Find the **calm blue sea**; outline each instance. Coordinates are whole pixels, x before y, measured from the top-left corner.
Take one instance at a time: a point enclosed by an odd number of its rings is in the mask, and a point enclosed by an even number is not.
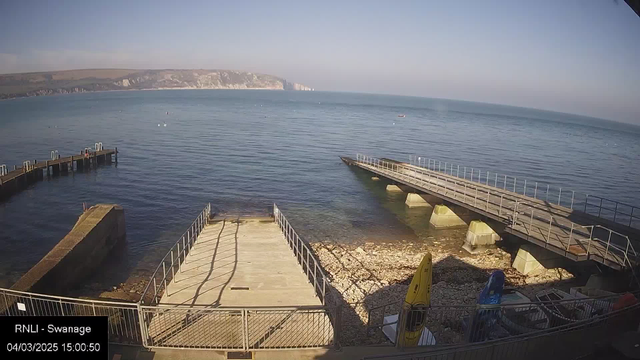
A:
[[[109,148],[119,147],[119,165],[102,167],[97,171],[64,176],[38,183],[0,204],[0,285],[9,286],[53,247],[69,231],[82,211],[82,203],[117,203],[125,207],[128,237],[128,244],[118,263],[106,266],[104,271],[145,271],[152,268],[208,201],[216,210],[234,213],[263,213],[276,201],[301,234],[310,241],[330,239],[343,242],[376,241],[430,241],[443,238],[462,239],[463,231],[432,232],[426,226],[424,209],[405,209],[402,198],[384,193],[384,184],[371,181],[369,175],[342,164],[339,155],[355,156],[356,152],[408,161],[411,153],[492,172],[497,171],[574,190],[599,195],[638,206],[640,202],[640,127],[571,115],[529,109],[437,99],[341,93],[213,90],[170,90],[94,93],[20,99],[0,102],[0,164],[14,165],[28,159],[46,160],[53,149],[65,157],[99,141]]]

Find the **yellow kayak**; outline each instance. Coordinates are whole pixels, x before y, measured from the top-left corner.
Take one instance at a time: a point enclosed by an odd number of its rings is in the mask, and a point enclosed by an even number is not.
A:
[[[399,338],[400,346],[417,346],[426,323],[426,310],[430,305],[430,296],[432,281],[432,255],[428,252],[423,258],[409,286],[403,307],[403,314],[406,314],[404,337]]]

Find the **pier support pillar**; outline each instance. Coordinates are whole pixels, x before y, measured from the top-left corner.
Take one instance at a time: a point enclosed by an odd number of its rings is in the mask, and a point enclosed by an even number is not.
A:
[[[386,186],[386,191],[391,192],[402,192],[402,190],[399,186],[391,184],[390,184]]]
[[[552,269],[559,266],[561,259],[559,256],[547,250],[534,245],[526,244],[520,246],[512,266],[514,268],[524,275],[540,273],[548,269]]]
[[[429,221],[432,226],[437,229],[445,229],[465,227],[467,226],[467,223],[448,207],[444,205],[436,205],[431,216]]]
[[[424,198],[421,194],[413,193],[408,193],[407,196],[405,203],[409,208],[420,207],[432,207],[432,205],[424,199]]]
[[[494,245],[496,241],[500,240],[501,238],[494,229],[484,222],[479,220],[474,220],[470,222],[463,247],[467,251],[472,254],[483,250],[490,246]]]

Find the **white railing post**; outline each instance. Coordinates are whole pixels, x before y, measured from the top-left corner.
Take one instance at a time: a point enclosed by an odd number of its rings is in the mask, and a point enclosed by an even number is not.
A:
[[[549,189],[549,183],[547,186],[546,196],[545,201],[549,202],[548,201]]]
[[[590,253],[590,249],[591,243],[593,240],[593,232],[594,228],[592,225],[589,238],[588,242],[587,255],[588,257]]]
[[[608,255],[608,251],[611,240],[612,232],[613,231],[609,230],[609,235],[608,239],[607,244],[605,255],[603,261],[606,261],[606,259]]]
[[[573,210],[573,207],[575,195],[575,191],[572,191],[572,195],[570,209]]]
[[[558,203],[559,206],[561,202],[561,197],[562,189],[560,186],[559,190]]]
[[[570,244],[571,246],[572,234],[574,229],[574,225],[575,225],[572,221],[571,227],[569,241],[567,246],[566,251],[569,252]]]
[[[175,279],[174,262],[174,257],[173,248],[171,251],[171,265],[172,279]]]
[[[532,206],[531,211],[531,217],[530,222],[529,231],[531,231],[533,218],[534,216],[534,211],[535,211]]]
[[[167,287],[166,272],[166,268],[165,261],[163,258],[162,263],[163,271],[163,275],[164,289],[168,288]]]

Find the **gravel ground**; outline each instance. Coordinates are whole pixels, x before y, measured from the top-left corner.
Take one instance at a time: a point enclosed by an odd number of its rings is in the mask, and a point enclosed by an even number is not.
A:
[[[506,276],[506,286],[514,287],[531,298],[540,290],[557,286],[559,281],[563,281],[563,288],[576,285],[572,274],[564,269],[553,269],[534,275],[523,275],[511,267],[512,255],[499,247],[480,254],[470,255],[463,250],[453,251],[445,246],[439,247],[437,243],[446,244],[446,239],[430,245],[410,242],[378,243],[365,243],[361,245],[340,244],[333,242],[323,242],[310,244],[331,279],[331,302],[343,305],[342,318],[344,329],[341,338],[342,343],[351,345],[367,343],[385,342],[379,331],[367,332],[365,324],[381,324],[382,316],[399,312],[397,305],[384,308],[386,304],[399,304],[405,297],[409,284],[416,269],[426,252],[431,252],[433,261],[433,277],[431,295],[431,306],[475,305],[479,293],[484,286],[491,272],[498,269],[503,270]],[[449,311],[439,310],[439,321],[430,323],[428,327],[440,341],[458,342],[462,333],[460,318],[465,311],[453,308]],[[449,334],[445,340],[443,334]]]

